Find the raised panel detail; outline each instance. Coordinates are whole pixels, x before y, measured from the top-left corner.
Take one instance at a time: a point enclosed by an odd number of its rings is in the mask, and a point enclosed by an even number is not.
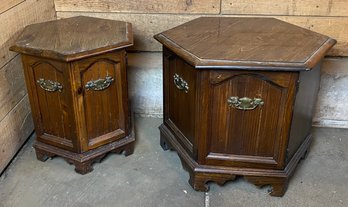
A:
[[[232,73],[226,78],[222,78],[223,81],[211,83],[212,90],[211,95],[211,117],[210,150],[207,159],[217,159],[231,161],[230,165],[242,165],[247,161],[250,166],[253,162],[273,165],[277,165],[279,156],[279,148],[281,143],[282,129],[282,123],[287,96],[287,88],[281,86],[271,79],[263,74],[247,73]],[[240,108],[232,107],[229,101],[230,97],[239,97],[251,101],[256,98],[262,100],[262,104],[249,110],[244,110]]]
[[[185,62],[178,58],[174,58],[169,60],[169,67],[170,67],[168,75],[169,91],[168,101],[169,113],[168,119],[166,122],[180,138],[180,140],[188,150],[192,153],[193,149],[194,137],[194,119],[195,105],[195,100],[196,82],[195,84],[196,75],[195,71]],[[189,119],[186,117],[192,117]]]
[[[75,171],[80,174],[86,174],[93,170],[93,163],[101,160],[108,153],[122,153],[126,156],[133,154],[135,137],[128,103],[126,56],[126,48],[133,45],[133,36],[131,24],[123,21],[118,21],[82,16],[81,16],[29,25],[19,34],[17,39],[9,49],[21,54],[26,84],[37,137],[33,146],[38,160],[43,161],[56,156],[62,157],[71,164],[75,165]]]
[[[64,147],[71,148],[73,147],[72,140],[72,136],[68,133],[71,131],[69,127],[69,123],[68,108],[69,104],[66,101],[67,92],[65,88],[68,84],[63,76],[64,68],[65,66],[63,64],[55,65],[51,63],[43,61],[38,61],[30,66],[32,73],[34,79],[33,84],[35,84],[36,95],[38,106],[40,112],[39,116],[40,126],[36,130],[37,135],[45,142],[49,142],[59,146],[63,145]],[[52,91],[50,83],[57,83],[61,86],[61,90]],[[46,86],[41,83],[39,82],[44,80]]]
[[[83,89],[83,103],[85,115],[85,127],[86,125],[88,144],[89,148],[94,148],[100,145],[100,143],[106,142],[110,142],[122,137],[125,133],[125,126],[124,122],[125,118],[123,110],[122,93],[121,64],[120,60],[116,60],[104,58],[102,59],[93,59],[88,62],[84,62],[85,67],[80,68],[81,86]],[[89,87],[95,83],[96,87]]]

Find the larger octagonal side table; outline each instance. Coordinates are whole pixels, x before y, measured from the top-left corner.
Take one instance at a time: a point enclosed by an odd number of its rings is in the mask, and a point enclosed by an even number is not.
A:
[[[336,41],[328,37],[273,18],[244,18],[202,17],[159,34],[154,37],[163,44],[164,122],[160,127],[161,137],[161,144],[164,149],[175,149],[182,161],[183,166],[190,172],[189,182],[195,190],[208,191],[207,181],[214,181],[221,185],[227,181],[235,179],[236,175],[240,175],[258,186],[272,185],[271,196],[281,196],[285,193],[289,178],[294,172],[296,166],[308,150],[312,139],[311,130],[312,117],[319,86],[321,60]]]
[[[89,17],[81,16],[35,24],[26,27],[16,42],[10,49],[17,52],[21,53],[26,83],[37,137],[34,146],[38,160],[45,161],[48,157],[59,156],[64,158],[70,163],[74,164],[77,173],[84,174],[93,170],[92,163],[100,160],[108,152],[120,152],[125,151],[126,155],[132,154],[135,140],[132,130],[128,102],[126,68],[126,48],[133,45],[132,27],[130,23]]]

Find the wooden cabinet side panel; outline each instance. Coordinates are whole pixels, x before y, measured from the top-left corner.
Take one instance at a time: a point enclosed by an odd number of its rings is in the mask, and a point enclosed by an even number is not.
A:
[[[316,67],[309,71],[301,71],[299,75],[298,89],[298,93],[296,94],[296,98],[294,106],[293,115],[291,124],[291,128],[288,146],[287,153],[287,161],[289,161],[298,149],[306,137],[310,135],[312,126],[312,120],[320,84],[320,72],[321,62]]]
[[[258,72],[244,72],[232,71],[228,72],[222,71],[212,71],[210,79],[210,105],[209,110],[210,124],[206,146],[206,150],[203,150],[206,157],[206,164],[230,166],[247,167],[281,168],[284,164],[284,158],[288,137],[289,127],[291,119],[292,107],[295,88],[296,73]],[[240,110],[233,107],[229,106],[227,101],[230,96],[257,98],[262,98],[264,102],[263,106],[259,106],[252,110]]]
[[[194,154],[195,136],[195,122],[196,100],[196,81],[197,75],[195,69],[190,65],[167,49],[165,49],[164,54],[164,88],[165,120],[166,125],[172,130],[176,137],[191,154]],[[174,76],[177,75],[184,81],[188,84],[188,90],[186,91],[178,88],[174,81]]]
[[[194,101],[195,95],[195,73],[193,68],[181,59],[176,58],[174,63],[174,67],[170,68],[169,75],[169,94],[170,104],[169,108],[170,112],[170,120],[174,122],[175,124],[190,142],[193,143],[194,133],[194,121],[195,99]],[[188,83],[189,90],[186,92],[183,90],[178,89],[174,82],[174,76],[177,75],[181,78]]]
[[[125,53],[124,50],[116,52],[110,53],[78,61],[74,65],[75,70],[79,71],[79,77],[75,77],[79,87],[75,90],[76,95],[75,98],[78,104],[83,110],[77,114],[78,122],[82,125],[81,130],[85,129],[85,132],[81,134],[83,142],[87,142],[87,148],[92,149],[121,138],[129,134],[129,114],[128,107],[127,82],[125,60]],[[95,81],[106,78],[107,76],[112,78],[113,80],[109,86],[102,90],[98,90],[88,89],[86,86],[88,82]]]
[[[39,141],[70,150],[76,150],[76,146],[75,137],[70,133],[74,130],[70,129],[73,121],[69,115],[71,110],[69,106],[71,105],[68,95],[70,92],[69,85],[69,81],[66,77],[67,65],[61,62],[34,57],[26,55],[23,55],[22,57],[25,76],[34,122],[37,136]],[[50,92],[43,89],[36,81],[40,79],[49,80],[60,83],[63,87],[61,91]]]
[[[225,84],[221,84],[214,87],[212,96],[213,100],[211,110],[213,113],[211,125],[213,130],[212,136],[214,136],[216,142],[212,142],[211,149],[214,152],[243,155],[258,156],[273,157],[275,145],[274,138],[280,135],[280,129],[277,128],[279,117],[282,115],[280,109],[284,101],[284,94],[281,89],[274,87],[267,83],[251,76],[239,76]],[[264,104],[252,110],[239,110],[228,105],[227,101],[230,96],[257,98],[263,98]]]
[[[111,129],[111,131],[119,128],[119,123],[117,122],[117,118],[119,115],[119,111],[117,106],[119,105],[117,97],[110,94],[116,92],[116,85],[114,81],[108,88],[100,91],[88,90],[84,89],[84,104],[86,119],[86,124],[88,139],[92,139],[103,134],[109,133]],[[89,81],[93,81],[97,80],[101,78],[103,79],[108,76],[114,79],[120,74],[116,74],[120,70],[119,63],[109,63],[105,61],[98,61],[89,68],[83,73],[81,82],[84,87]]]
[[[66,91],[64,81],[63,72],[48,63],[42,63],[31,67],[33,71],[33,78],[34,86],[37,92],[38,102],[41,113],[42,123],[44,133],[67,139],[72,139],[68,134],[69,130],[65,130],[65,126],[64,122],[67,121],[66,113],[63,109],[63,107],[67,107],[64,102]],[[41,80],[39,79],[51,80],[61,84],[63,88],[61,92],[49,92],[39,87],[36,81]]]

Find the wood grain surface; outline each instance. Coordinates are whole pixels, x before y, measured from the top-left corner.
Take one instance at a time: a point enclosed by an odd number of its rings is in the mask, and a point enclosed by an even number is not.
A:
[[[83,109],[80,114],[79,121],[83,123],[84,127],[79,130],[86,130],[86,134],[88,150],[93,149],[129,135],[128,112],[127,83],[126,78],[125,53],[123,50],[120,50],[115,52],[84,59],[77,62],[73,62],[72,66],[75,72],[79,74],[75,80],[77,85],[85,86],[90,81],[94,81],[100,79],[104,79],[108,76],[113,78],[113,81],[109,87],[104,90],[97,91],[84,89],[82,95],[76,97],[76,102],[83,104],[78,107]]]
[[[288,145],[294,101],[296,97],[298,72],[242,70],[221,70],[221,68],[213,68],[202,70],[198,70],[188,64],[169,49],[164,47],[163,59],[164,63],[163,79],[164,91],[164,121],[160,128],[161,133],[160,144],[164,150],[173,149],[177,151],[184,167],[190,174],[189,182],[194,189],[200,191],[208,191],[207,181],[215,181],[221,186],[227,181],[235,179],[236,175],[243,175],[249,181],[259,186],[266,185],[272,185],[271,196],[283,196],[286,190],[289,178],[293,173],[298,162],[308,148],[311,139],[308,128],[304,129],[300,137],[296,137],[291,144],[300,140],[301,146],[296,143],[293,147]],[[251,110],[241,110],[230,106],[227,101],[230,96],[262,98],[264,104]],[[175,84],[174,77],[175,73],[188,83],[189,89],[187,93]],[[287,153],[289,148],[296,153],[288,160]],[[310,119],[306,119],[303,123],[307,124]],[[310,86],[313,82],[308,82],[306,86]],[[320,80],[316,79],[316,86]],[[293,130],[303,130],[297,128]]]
[[[101,13],[79,12],[57,12],[58,18],[66,18],[75,16],[79,15],[83,15],[108,19],[131,22],[134,34],[134,45],[132,48],[133,50],[150,51],[161,51],[162,47],[152,36],[156,34],[169,29],[173,27],[184,23],[198,17],[194,15],[179,15],[141,14],[133,14],[111,13]]]
[[[25,1],[26,0],[4,0],[6,1],[2,1],[0,5],[0,14],[8,10]]]
[[[75,166],[75,171],[81,174],[87,173],[93,170],[92,163],[101,159],[110,151],[120,152],[124,150],[126,156],[133,153],[135,138],[130,135],[131,131],[130,113],[128,107],[128,97],[126,69],[126,53],[124,48],[133,45],[133,35],[130,23],[82,16],[69,18],[30,25],[26,27],[15,44],[11,49],[17,52],[21,53],[30,102],[37,136],[35,147],[38,160],[45,161],[49,157],[57,155],[63,157]],[[59,85],[59,90],[52,86]],[[41,79],[46,84],[40,84]],[[112,82],[107,82],[109,77]]]
[[[55,0],[56,10],[59,11],[77,11],[100,12],[115,12],[138,13],[198,13],[215,14],[219,13],[220,9],[220,0],[201,0],[197,1],[191,0],[169,0],[165,1],[157,0],[136,0],[138,1],[130,0],[65,0]]]
[[[15,56],[16,53],[9,51],[9,47],[13,45],[18,36],[26,25],[44,21],[48,21],[55,18],[55,14],[53,0],[26,0],[26,1],[8,10],[0,15],[0,29],[1,33],[0,38],[0,68],[2,67]]]
[[[312,126],[312,121],[315,110],[320,84],[320,65],[317,65],[316,68],[310,71],[302,71],[299,73],[298,86],[296,97],[294,104],[293,114],[292,119],[291,128],[289,136],[289,140],[287,154],[287,158],[291,159],[293,155],[294,155],[306,136],[310,133]]]
[[[280,0],[276,1],[268,0],[222,0],[221,9],[222,14],[242,14],[244,15],[249,14],[253,15],[257,14],[268,15],[300,15],[323,16],[348,16],[348,1],[346,0],[286,0]]]
[[[1,173],[34,129],[25,85],[24,84],[22,66],[20,56],[16,56],[16,53],[9,51],[9,47],[13,44],[21,31],[26,25],[39,22],[51,20],[55,18],[54,4],[52,0],[3,0],[0,6],[0,29],[1,33],[0,38],[0,102],[1,106],[0,115],[0,124],[1,128],[0,143],[0,173]]]
[[[190,174],[189,184],[197,191],[209,191],[208,182],[213,181],[220,185],[241,175],[257,186],[272,185],[271,196],[283,196],[286,191],[289,181],[300,159],[305,156],[312,139],[311,130],[312,119],[320,82],[320,68],[323,58],[336,41],[331,38],[273,18],[253,18],[201,17],[154,36],[163,46],[164,121],[160,128],[161,135],[160,144],[164,150],[177,150],[183,166]]]
[[[31,114],[29,105],[28,96],[24,96],[18,103],[7,115],[0,123],[0,172],[2,172],[6,165],[10,162],[12,158],[27,139],[33,131],[34,128]]]
[[[268,67],[266,68],[275,67],[279,70],[283,68],[285,70],[308,70],[315,66],[318,62],[337,41],[325,36],[311,31],[279,20],[274,18],[260,18],[202,17],[161,33],[155,36],[155,38],[178,55],[183,57],[197,68],[215,67],[218,66],[232,68],[240,68],[244,66],[257,68]]]
[[[197,76],[195,72],[189,64],[182,60],[169,57],[164,61],[169,61],[168,63],[173,70],[170,70],[165,78],[168,82],[169,88],[174,89],[169,91],[165,101],[165,108],[170,109],[166,115],[167,123],[171,125],[172,128],[180,129],[181,133],[176,134],[185,147],[192,154],[193,152],[193,146],[195,142],[195,134],[194,130],[192,130],[195,126],[194,119],[189,119],[186,117],[195,117],[195,109],[197,105],[196,100],[196,81]],[[177,75],[188,84],[188,89],[186,93],[184,90],[178,90],[173,80],[174,75]]]
[[[57,143],[57,145],[62,146],[68,149],[72,149],[73,147],[72,139],[74,134],[70,129],[73,123],[73,118],[69,113],[71,110],[71,99],[69,99],[68,89],[70,84],[69,79],[64,77],[68,72],[68,66],[59,61],[51,61],[49,62],[43,59],[38,58],[34,58],[31,56],[22,55],[23,65],[23,69],[25,74],[26,82],[33,118],[35,125],[36,135],[39,137],[43,136],[53,143]],[[42,79],[58,82],[63,87],[61,92],[49,92],[41,88],[36,81]]]
[[[17,52],[27,54],[34,54],[38,56],[62,60],[69,61],[80,59],[84,57],[90,56],[125,47],[131,46],[133,43],[131,24],[125,22],[82,16],[81,16],[58,20],[30,25],[26,27],[15,43],[10,49]]]
[[[0,120],[2,120],[18,103],[26,94],[27,92],[25,85],[22,66],[20,56],[17,56],[2,68],[0,70],[0,103],[1,107],[0,112]]]
[[[206,152],[211,154],[206,157],[207,163],[228,166],[245,166],[249,167],[253,166],[258,167],[260,162],[263,168],[271,167],[282,168],[284,164],[282,155],[282,146],[286,145],[286,139],[291,116],[288,116],[286,109],[291,108],[295,91],[294,82],[297,77],[297,73],[277,72],[260,72],[256,73],[249,71],[247,72],[212,70],[210,80],[212,89],[211,96],[211,106],[209,116],[211,119],[211,129],[207,146]],[[228,105],[227,101],[230,96],[257,98],[262,98],[264,104],[250,111],[238,110]],[[235,158],[228,161],[222,158],[228,155],[235,155]],[[250,161],[255,158],[259,161]],[[245,164],[243,158],[248,160]]]
[[[58,18],[64,18],[79,15],[86,15],[96,17],[118,20],[132,22],[135,41],[134,47],[131,49],[138,51],[161,51],[162,47],[158,42],[153,39],[153,35],[154,35],[204,15],[185,15],[163,14],[133,14],[111,13],[76,12],[57,12]],[[313,17],[305,16],[261,16],[264,17],[273,17],[287,22],[333,38],[337,40],[337,43],[327,55],[334,56],[348,56],[348,17],[319,17],[311,16]],[[246,17],[239,15],[223,15],[223,17]],[[255,15],[249,17],[256,17]]]

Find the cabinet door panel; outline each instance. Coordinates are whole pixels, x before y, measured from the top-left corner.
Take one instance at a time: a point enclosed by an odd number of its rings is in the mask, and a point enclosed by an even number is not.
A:
[[[25,57],[26,73],[28,77],[28,87],[30,91],[32,91],[31,103],[34,118],[38,121],[36,125],[36,133],[40,141],[56,146],[71,150],[74,148],[73,139],[72,135],[70,133],[71,121],[68,116],[70,103],[68,103],[67,95],[69,92],[69,81],[67,81],[64,74],[68,65],[59,62]]]
[[[124,136],[127,130],[125,123],[125,119],[128,118],[128,112],[124,102],[126,94],[127,87],[125,86],[126,82],[126,77],[124,63],[124,56],[120,53],[110,55],[106,55],[102,57],[87,59],[78,63],[80,71],[81,87],[83,87],[83,101],[85,124],[87,133],[88,147],[90,149],[95,148],[109,142],[114,141]]]
[[[168,67],[165,67],[165,75],[169,76],[164,78],[167,85],[168,89],[164,89],[169,92],[165,99],[166,108],[170,109],[165,114],[165,122],[172,130],[176,135],[178,139],[189,152],[193,154],[194,137],[194,133],[195,125],[194,127],[195,107],[196,81],[196,74],[193,68],[185,62],[177,57],[176,56],[168,58]]]
[[[211,81],[211,128],[209,148],[209,152],[207,156],[207,162],[218,163],[223,163],[232,166],[249,166],[256,167],[259,165],[267,165],[273,167],[282,165],[280,148],[285,144],[284,124],[286,108],[289,103],[288,88],[288,84],[292,81],[286,81],[271,74],[229,72],[227,77],[220,76],[221,81]],[[254,105],[250,102],[255,98],[262,99],[263,105]],[[231,97],[239,97],[239,102],[234,105],[228,102]],[[243,109],[241,104],[244,100],[248,109]],[[286,78],[289,80],[293,77],[289,73]],[[251,99],[240,99],[246,97]]]

